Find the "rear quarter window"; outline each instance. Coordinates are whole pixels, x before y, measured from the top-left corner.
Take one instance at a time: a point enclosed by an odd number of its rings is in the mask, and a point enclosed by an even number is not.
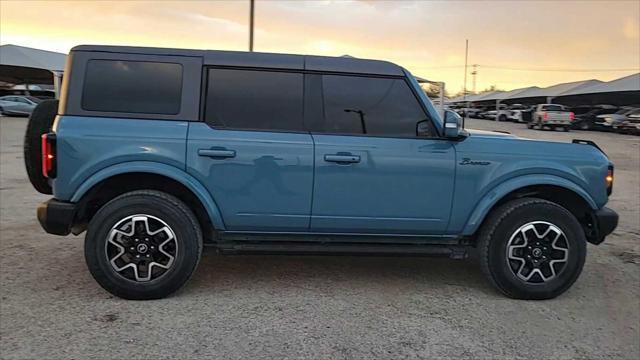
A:
[[[89,60],[87,66],[84,81],[82,100],[82,109],[90,111],[95,111],[176,115],[180,112],[183,71],[182,64],[158,62],[111,60]]]

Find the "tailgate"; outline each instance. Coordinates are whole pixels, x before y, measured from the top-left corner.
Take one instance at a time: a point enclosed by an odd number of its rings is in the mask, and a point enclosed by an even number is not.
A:
[[[547,121],[562,122],[569,122],[571,121],[570,114],[569,112],[559,111],[547,111]]]

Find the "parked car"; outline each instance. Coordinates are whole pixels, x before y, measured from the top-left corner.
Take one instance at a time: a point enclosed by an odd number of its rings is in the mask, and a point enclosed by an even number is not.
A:
[[[514,104],[509,107],[508,110],[507,120],[519,123],[526,123],[531,122],[533,112],[535,107],[528,105]]]
[[[11,95],[0,97],[0,115],[8,115],[29,116],[33,110],[41,101],[40,99],[30,96]]]
[[[627,116],[626,120],[622,121],[621,123],[617,123],[613,125],[614,131],[627,134],[640,135],[640,110],[638,110],[628,115]]]
[[[81,46],[71,49],[61,93],[63,102],[47,101],[40,104],[30,118],[25,139],[25,162],[29,179],[38,191],[54,196],[38,207],[37,216],[45,232],[58,235],[86,233],[84,254],[89,271],[100,285],[115,295],[130,299],[158,299],[179,290],[193,274],[206,243],[223,254],[248,252],[325,254],[334,253],[441,255],[462,259],[473,246],[488,280],[509,297],[527,299],[550,299],[566,291],[582,272],[588,242],[599,244],[615,229],[619,215],[605,207],[613,186],[613,164],[594,143],[579,141],[572,143],[527,140],[503,133],[461,129],[461,117],[449,110],[441,117],[408,70],[389,62],[362,59],[238,52],[108,46]]]
[[[460,116],[465,117],[476,118],[479,112],[481,112],[481,109],[475,108],[463,108],[456,111]]]
[[[596,116],[594,123],[596,125],[607,131],[613,130],[619,125],[626,120],[627,120],[628,116],[636,113],[639,111],[637,107],[621,107],[617,112],[610,114],[604,114]]]
[[[508,116],[510,112],[508,109],[508,105],[504,104],[499,104],[499,110],[496,110],[496,106],[488,107],[487,110],[481,113],[482,118],[497,121],[508,121]]]
[[[497,117],[498,111],[496,110],[490,110],[488,111],[482,112],[482,117],[483,119],[496,120],[496,115]]]
[[[620,109],[616,106],[608,105],[596,105],[588,111],[576,116],[573,122],[571,127],[572,129],[589,130],[600,130],[603,128],[598,124],[596,124],[597,116],[605,114],[609,114],[614,113]]]
[[[568,132],[574,117],[574,113],[569,111],[566,107],[556,104],[538,104],[532,120],[526,125],[530,129],[536,127],[539,129],[548,128],[553,129],[560,128]]]

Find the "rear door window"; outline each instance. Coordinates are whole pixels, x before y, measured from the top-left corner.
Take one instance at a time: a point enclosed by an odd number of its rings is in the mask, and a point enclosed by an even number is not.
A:
[[[227,69],[209,69],[206,99],[205,120],[210,125],[233,129],[256,130],[294,131],[304,131],[303,118],[303,74],[291,72]]]
[[[182,87],[183,69],[181,64],[171,63],[139,61],[105,60],[91,60],[87,63],[82,100],[82,106],[84,110],[95,111],[175,115],[180,112]]]
[[[315,127],[314,131],[334,134],[347,134],[398,137],[416,137],[417,123],[428,119],[412,91],[403,79],[380,78],[338,75],[323,75],[322,80],[324,110],[323,115],[323,124]]]

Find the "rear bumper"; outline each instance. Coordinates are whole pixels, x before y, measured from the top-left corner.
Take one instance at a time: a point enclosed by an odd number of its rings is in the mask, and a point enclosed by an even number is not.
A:
[[[619,217],[617,213],[611,209],[604,207],[598,210],[593,213],[594,225],[594,229],[593,236],[589,236],[589,242],[597,245],[603,242],[606,236],[610,234],[614,231],[618,224]]]
[[[37,209],[37,217],[43,229],[48,233],[58,235],[68,235],[71,231],[77,211],[77,204],[68,202],[61,201],[56,199],[51,199],[40,204]]]

